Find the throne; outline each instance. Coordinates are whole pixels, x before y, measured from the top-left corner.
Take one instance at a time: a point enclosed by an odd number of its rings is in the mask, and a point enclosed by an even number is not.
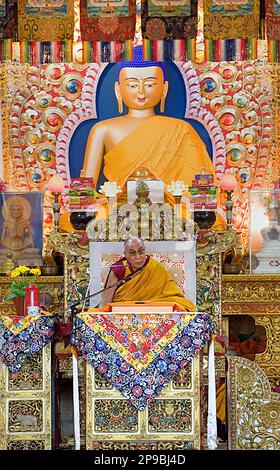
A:
[[[196,260],[195,241],[149,241],[145,242],[147,253],[157,260],[163,263],[188,298],[195,304],[196,300]],[[90,242],[90,292],[91,294],[102,289],[108,273],[110,265],[120,257],[123,256],[123,242]],[[101,295],[91,298],[91,307],[97,306],[101,300]]]
[[[202,423],[200,406],[201,370],[202,359],[201,354],[196,354],[163,389],[145,409],[138,409],[89,364],[86,365],[86,389],[87,393],[86,402],[86,449],[127,449],[131,450],[144,449],[199,449],[201,445],[201,431]],[[195,272],[196,261],[194,241],[145,241],[147,253],[164,264],[189,299],[195,302],[196,290]],[[107,274],[109,267],[123,252],[123,242],[90,242],[90,272],[91,278],[90,287],[91,293],[101,289]],[[100,301],[100,297],[95,297],[92,305],[97,305]]]

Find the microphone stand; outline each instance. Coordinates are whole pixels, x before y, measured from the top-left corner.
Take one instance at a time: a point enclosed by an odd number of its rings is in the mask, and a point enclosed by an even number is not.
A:
[[[74,319],[77,313],[77,307],[82,303],[104,292],[105,291],[110,289],[116,287],[116,288],[121,286],[126,282],[130,280],[138,273],[142,270],[144,266],[143,266],[129,275],[113,284],[93,293],[69,305],[64,309],[59,310],[56,314],[57,317],[60,313],[64,313],[71,309],[71,319],[74,324],[73,319]]]

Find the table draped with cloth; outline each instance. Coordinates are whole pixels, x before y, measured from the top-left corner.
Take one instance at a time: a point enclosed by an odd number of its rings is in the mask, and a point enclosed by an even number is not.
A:
[[[52,339],[54,332],[54,316],[44,311],[44,314],[23,317],[21,316],[14,316],[10,317],[6,316],[0,316],[0,359],[8,368],[11,373],[18,372],[31,356],[33,356],[43,349]]]
[[[72,342],[76,349],[77,354],[83,357],[102,376],[140,410],[145,408],[151,401],[163,388],[195,355],[199,353],[211,337],[214,327],[207,313],[193,313],[184,311],[181,306],[174,304],[172,313],[161,313],[160,303],[157,302],[158,311],[150,313],[139,313],[133,312],[133,306],[131,302],[131,312],[127,313],[111,312],[111,306],[106,306],[102,309],[91,309],[85,313],[76,314]],[[149,304],[154,306],[155,302]]]

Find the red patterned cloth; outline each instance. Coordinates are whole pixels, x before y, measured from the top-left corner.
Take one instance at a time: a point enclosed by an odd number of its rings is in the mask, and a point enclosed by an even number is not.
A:
[[[111,12],[104,11],[105,7],[96,7],[94,11],[91,11],[88,5],[88,0],[80,0],[80,21],[81,37],[83,41],[109,41],[124,41],[129,39],[133,39],[135,31],[136,13],[136,4],[135,0],[124,0],[122,9],[119,12],[118,7],[111,7]]]
[[[280,40],[280,7],[279,2],[276,1],[278,0],[265,0],[266,19],[267,37],[270,40]]]

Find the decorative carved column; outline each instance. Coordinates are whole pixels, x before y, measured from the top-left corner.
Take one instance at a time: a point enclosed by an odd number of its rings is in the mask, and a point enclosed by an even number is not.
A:
[[[222,312],[223,316],[239,315],[249,315],[253,317],[256,324],[264,327],[266,331],[267,343],[265,352],[256,355],[255,361],[264,371],[271,382],[275,384],[275,380],[279,382],[280,374],[280,275],[255,275],[251,275],[224,275],[222,278]]]

